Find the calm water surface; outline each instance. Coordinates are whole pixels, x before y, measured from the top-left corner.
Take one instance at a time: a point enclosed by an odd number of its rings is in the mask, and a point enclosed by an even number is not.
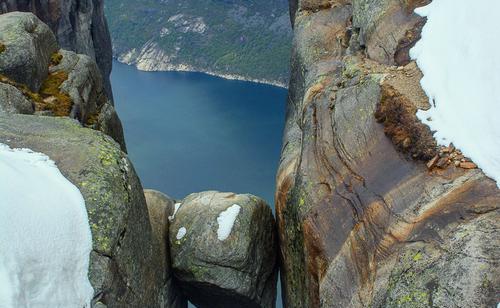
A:
[[[284,109],[287,91],[281,88],[248,82],[232,81],[197,73],[167,72],[141,72],[132,67],[113,61],[112,83],[116,106],[124,126],[125,134],[129,155],[140,177],[144,187],[158,190],[179,199],[193,192],[208,190],[214,190],[254,194],[263,198],[274,208],[275,175],[279,160],[282,134],[284,123]],[[281,291],[278,286],[277,307],[281,307]]]
[[[284,118],[284,107],[287,93],[284,89],[266,85],[239,81],[231,81],[198,73],[168,72],[141,72],[132,67],[114,61],[112,81],[117,109],[124,126],[127,145],[130,156],[145,188],[152,188],[163,192],[175,198],[182,198],[190,193],[208,190],[229,191],[239,193],[251,193],[261,197],[273,204],[276,171],[279,159]]]

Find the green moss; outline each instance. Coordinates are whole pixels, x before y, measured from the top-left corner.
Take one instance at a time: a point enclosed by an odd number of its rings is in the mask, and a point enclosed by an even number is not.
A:
[[[0,54],[4,52],[6,50],[6,46],[2,43],[0,41]]]
[[[105,8],[110,30],[113,34],[113,43],[118,50],[125,51],[135,49],[140,50],[152,37],[167,54],[177,55],[170,60],[175,64],[188,64],[198,69],[245,76],[251,78],[277,80],[284,81],[289,76],[289,63],[292,40],[292,34],[287,18],[283,21],[286,28],[272,29],[271,25],[277,23],[280,16],[288,15],[288,5],[286,1],[255,0],[250,3],[239,1],[233,4],[226,1],[192,0],[175,1],[139,0],[122,1],[118,0],[107,0]],[[170,17],[183,13],[183,18],[189,21],[196,17],[201,17],[207,26],[204,33],[183,32]],[[163,28],[170,29],[169,34],[161,36],[158,35]]]

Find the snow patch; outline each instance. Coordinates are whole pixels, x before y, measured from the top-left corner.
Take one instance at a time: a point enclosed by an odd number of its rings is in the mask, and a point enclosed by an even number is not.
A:
[[[170,216],[168,216],[168,220],[171,221],[173,221],[177,212],[182,204],[183,203],[175,203],[174,208],[174,213]]]
[[[0,143],[0,306],[8,308],[13,307],[90,307],[90,302],[93,296],[93,289],[88,279],[89,257],[92,247],[91,234],[84,200],[79,190],[61,174],[54,162],[45,155],[26,149],[12,149]]]
[[[494,55],[500,46],[498,32],[500,25],[498,14],[500,10],[500,0],[469,1],[445,0],[435,0],[430,4],[414,11],[428,20],[422,31],[422,37],[411,51],[411,57],[415,59],[424,76],[420,83],[428,96],[432,107],[427,111],[419,111],[417,115],[421,121],[429,126],[431,130],[436,131],[435,136],[439,144],[447,145],[451,142],[478,165],[486,175],[496,180],[500,188],[500,122],[498,118],[500,106],[500,58]]]
[[[179,240],[180,240],[186,235],[187,231],[185,227],[181,227],[178,231],[177,236],[176,234],[176,239]]]
[[[234,204],[224,211],[220,213],[217,219],[218,225],[219,225],[217,233],[218,239],[222,241],[226,240],[229,236],[231,232],[234,225],[236,219],[241,209],[241,208],[238,204]]]

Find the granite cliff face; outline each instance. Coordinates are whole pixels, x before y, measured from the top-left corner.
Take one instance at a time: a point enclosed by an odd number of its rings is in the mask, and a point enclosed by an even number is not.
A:
[[[291,79],[281,163],[277,177],[276,207],[282,259],[282,276],[285,306],[291,307],[491,307],[496,305],[499,281],[498,239],[500,192],[494,181],[488,178],[454,147],[437,147],[431,133],[415,116],[416,110],[429,108],[428,99],[420,87],[421,72],[408,56],[409,50],[418,39],[425,20],[413,13],[414,9],[429,2],[424,0],[290,0],[294,37]]]
[[[15,11],[19,11],[32,12],[40,18],[43,22],[47,24],[56,35],[58,43],[63,49],[86,55],[97,62],[99,68],[103,78],[105,91],[108,98],[112,101],[113,99],[109,77],[112,65],[112,52],[111,41],[104,13],[103,0],[72,0],[68,1],[58,0],[54,1],[48,0],[0,0],[0,14]]]

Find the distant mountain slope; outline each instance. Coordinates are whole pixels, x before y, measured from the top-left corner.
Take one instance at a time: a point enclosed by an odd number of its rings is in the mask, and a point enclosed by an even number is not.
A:
[[[112,36],[114,56],[123,62],[136,65],[141,70],[188,70],[203,71],[220,75],[272,82],[284,85],[288,79],[290,50],[292,35],[288,13],[288,5],[287,0],[132,0],[107,0],[104,5]]]

